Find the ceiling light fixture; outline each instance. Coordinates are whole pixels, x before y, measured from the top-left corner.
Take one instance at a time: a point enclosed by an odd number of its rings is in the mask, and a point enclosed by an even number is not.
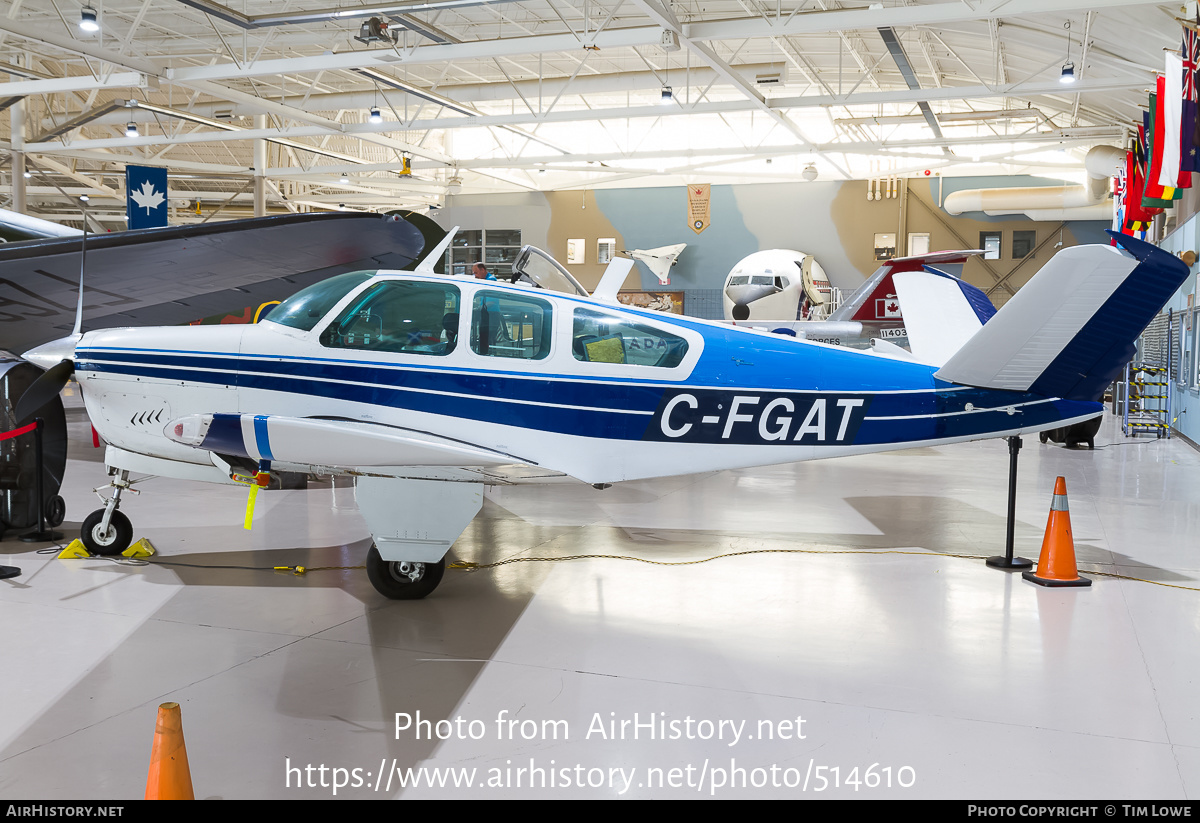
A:
[[[664,85],[661,90],[661,96],[660,105],[668,105],[672,103],[673,99],[673,91],[671,85]]]
[[[1070,30],[1071,24],[1069,20],[1063,23],[1068,35],[1068,42],[1065,62],[1062,67],[1060,78],[1060,83],[1065,84],[1070,84],[1075,82],[1075,66],[1070,57],[1071,46],[1072,40]]]
[[[29,179],[32,177],[32,173],[29,171],[24,171],[23,173],[23,177],[27,179]]]
[[[370,110],[369,117],[369,122],[372,123],[377,124],[382,122],[382,118],[380,110],[376,107],[374,107]]]
[[[347,173],[343,173],[340,178],[340,184],[349,184],[349,177]]]
[[[98,31],[100,27],[96,10],[89,6],[85,6],[81,11],[81,16],[79,28],[85,31],[92,32]]]
[[[129,138],[135,138],[139,136],[139,132],[136,123],[132,122],[129,122],[126,127],[125,132],[125,136]]]
[[[813,163],[809,163],[803,170],[801,173],[802,178],[806,181],[811,182],[815,180],[818,175],[818,171]]]

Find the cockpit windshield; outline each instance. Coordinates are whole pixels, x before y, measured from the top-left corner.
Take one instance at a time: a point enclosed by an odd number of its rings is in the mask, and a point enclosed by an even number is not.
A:
[[[313,329],[320,320],[347,294],[366,280],[375,275],[374,271],[359,271],[340,275],[327,279],[301,290],[273,308],[269,314],[261,319],[306,331]]]
[[[513,265],[514,282],[527,282],[547,290],[587,297],[588,293],[570,273],[545,252],[533,246],[525,245],[520,251]]]

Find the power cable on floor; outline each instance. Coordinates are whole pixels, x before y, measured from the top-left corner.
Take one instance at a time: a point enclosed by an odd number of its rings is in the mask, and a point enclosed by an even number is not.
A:
[[[478,564],[467,561],[459,561],[447,565],[447,569],[475,571],[521,562],[554,562],[566,560],[597,559],[614,559],[669,566],[695,565],[725,558],[757,554],[786,554],[790,553],[821,554],[911,555],[930,557],[943,557],[978,560],[986,560],[987,556],[977,555],[899,550],[831,550],[809,549],[762,549],[727,553],[695,560],[683,561],[660,561],[630,556],[610,555],[577,555],[558,557],[513,558],[488,564]],[[1191,587],[1113,573],[1085,570],[1089,574],[1097,575],[1193,591],[1200,591],[1200,587]]]
[[[702,564],[721,559],[759,554],[900,555],[977,560],[986,560],[987,556],[926,551],[853,549],[838,550],[794,549],[762,549],[731,552],[693,560],[677,561],[662,561],[626,555],[588,554],[551,557],[517,557],[491,563],[477,563],[470,561],[457,561],[447,564],[446,569],[457,571],[479,571],[516,563],[557,562],[596,559],[622,560],[662,566],[681,566]],[[121,566],[174,566],[200,569],[287,572],[299,576],[318,571],[363,570],[366,565],[313,567],[300,565],[290,566],[263,566],[213,565],[161,560],[148,560],[135,558],[94,556],[90,559],[107,560]],[[1109,572],[1084,570],[1088,574],[1167,587],[1200,592],[1200,587],[1185,586]],[[54,551],[45,548],[38,553]]]

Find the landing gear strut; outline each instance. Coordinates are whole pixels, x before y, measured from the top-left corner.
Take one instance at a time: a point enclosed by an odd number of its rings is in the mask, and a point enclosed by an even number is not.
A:
[[[447,482],[401,478],[361,476],[355,478],[355,498],[373,540],[366,562],[368,578],[377,591],[391,599],[412,600],[424,598],[435,590],[443,577],[446,554],[481,508],[483,499],[483,484],[470,482]]]
[[[91,554],[108,556],[119,554],[131,545],[133,533],[132,525],[128,518],[118,510],[121,495],[126,489],[138,493],[132,489],[128,470],[119,470],[109,485],[113,490],[112,496],[105,502],[105,507],[92,512],[83,522],[80,539]]]
[[[424,598],[434,590],[441,581],[445,568],[445,561],[444,557],[436,562],[385,561],[373,544],[367,556],[366,567],[368,578],[377,591],[390,599],[411,600]]]

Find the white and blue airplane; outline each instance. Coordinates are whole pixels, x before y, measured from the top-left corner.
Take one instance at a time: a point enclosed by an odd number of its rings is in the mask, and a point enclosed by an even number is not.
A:
[[[617,258],[592,296],[544,252],[526,246],[513,267],[519,282],[507,284],[433,274],[438,248],[414,272],[368,271],[340,275],[299,291],[255,325],[110,329],[75,335],[30,351],[25,357],[50,369],[18,404],[32,412],[75,373],[92,422],[106,441],[112,496],[84,521],[82,539],[96,553],[118,553],[132,541],[132,525],[118,508],[133,473],[225,482],[265,482],[274,471],[353,475],[358,504],[374,539],[366,564],[373,586],[392,599],[421,599],[439,585],[447,552],[481,507],[484,485],[567,476],[594,485],[1034,433],[1099,416],[1101,393],[1131,357],[1136,338],[1188,275],[1187,265],[1151,245],[1121,236],[1126,252],[1105,245],[1064,248],[996,314],[982,312],[960,280],[944,274],[945,293],[962,297],[933,312],[934,342],[908,352],[885,343],[864,351],[624,306],[615,295],[633,261]]]

